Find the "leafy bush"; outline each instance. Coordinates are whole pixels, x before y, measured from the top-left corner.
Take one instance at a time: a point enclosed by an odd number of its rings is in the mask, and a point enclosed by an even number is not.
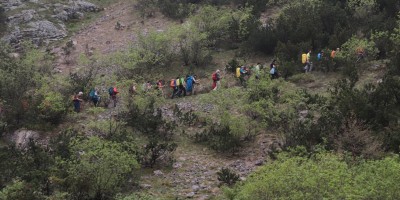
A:
[[[81,140],[77,139],[71,141],[70,146],[71,150],[73,153],[70,160],[66,161],[68,174],[67,178],[68,188],[71,194],[73,194],[73,198],[84,199],[106,199],[110,198],[118,192],[121,187],[133,174],[135,169],[139,167],[135,157],[127,152],[117,143],[103,140],[97,137],[89,137],[91,138]]]
[[[233,58],[235,59],[230,60],[226,66],[226,70],[233,73],[236,73],[236,69],[240,66],[239,61],[238,63],[237,59]]]
[[[218,123],[214,123],[207,129],[203,130],[203,132],[195,134],[194,139],[197,142],[205,144],[211,148],[217,151],[234,153],[239,150],[242,146],[242,140],[251,135],[250,130],[247,125],[251,126],[249,120],[245,120],[248,118],[241,116],[232,116],[225,112],[219,114],[220,118]]]
[[[166,121],[162,116],[161,108],[155,108],[156,98],[155,96],[145,96],[141,101],[139,96],[137,96],[135,103],[131,102],[129,106],[129,111],[123,115],[129,125],[133,127],[151,138],[159,138],[163,140],[171,140],[174,134],[176,124],[173,122]],[[143,105],[140,105],[142,100]]]
[[[229,186],[233,185],[238,181],[240,177],[234,172],[228,168],[222,168],[218,173],[217,171],[218,179],[219,181],[223,183],[228,185]]]
[[[5,47],[0,50],[0,98],[2,102],[2,109],[5,121],[9,127],[14,126],[19,127],[21,123],[26,121],[29,115],[35,108],[31,105],[32,100],[28,92],[38,86],[39,82],[38,78],[40,77],[36,70],[37,65],[40,61],[41,57],[36,58],[30,62],[24,62],[25,57],[21,57],[21,61],[10,58],[8,54],[11,53],[11,49],[6,45],[3,46]]]
[[[378,50],[375,46],[375,44],[373,41],[369,41],[366,39],[361,39],[354,36],[351,38],[341,46],[341,50],[337,53],[337,59],[341,59],[347,61],[351,61],[355,62],[356,61],[358,57],[357,52],[358,49],[362,49],[365,53],[366,55],[366,59],[374,59],[376,58],[378,54]]]
[[[20,180],[15,180],[1,190],[0,191],[0,199],[5,200],[16,200],[14,199],[23,200],[37,200],[45,198],[42,195],[35,193],[28,183],[25,182]]]
[[[157,162],[162,159],[168,163],[168,164],[172,163],[173,155],[172,155],[174,151],[175,151],[177,147],[176,143],[163,142],[156,138],[151,138],[148,144],[146,144],[144,148],[139,152],[138,153],[138,159],[142,165],[153,168],[156,163]]]
[[[233,190],[227,190],[226,194],[230,196],[230,199],[296,199],[350,199],[354,198],[361,199],[369,198],[378,199],[384,199],[399,198],[400,194],[396,185],[400,178],[399,174],[400,164],[398,156],[389,157],[383,160],[369,161],[353,166],[349,165],[339,156],[329,153],[318,153],[310,158],[298,156],[291,157],[284,154],[279,154],[278,160],[264,166],[258,171],[252,174],[244,183],[239,185]]]
[[[135,6],[139,12],[141,17],[143,18],[148,17],[153,17],[156,11],[156,6],[158,1],[156,0],[138,0]]]
[[[122,66],[127,69],[134,70],[139,73],[143,75],[144,70],[152,70],[162,67],[170,66],[169,65],[174,57],[174,52],[173,48],[171,44],[171,40],[168,35],[163,33],[159,33],[155,31],[150,31],[148,34],[138,33],[138,40],[135,45],[131,47],[127,53],[124,53],[117,58],[115,64]]]
[[[207,65],[211,60],[211,55],[207,48],[208,42],[206,41],[207,37],[206,33],[202,33],[194,27],[192,23],[189,23],[184,26],[178,26],[171,30],[169,34],[171,35],[172,40],[173,44],[177,45],[179,52],[178,54],[181,58],[184,64],[187,65],[203,66]]]
[[[215,125],[213,125],[207,130],[205,130],[201,133],[196,133],[194,137],[195,141],[196,142],[203,143],[207,145],[212,149],[223,152],[229,152],[233,153],[237,151],[238,151],[242,144],[240,140],[240,136],[236,135],[233,134],[229,126],[223,126],[223,127]]]
[[[262,52],[268,54],[269,54],[273,53],[277,45],[278,40],[277,39],[276,30],[275,30],[273,25],[271,24],[267,24],[267,25],[253,29],[249,34],[247,40],[245,40],[243,46],[245,46],[248,51],[255,51]]]
[[[295,83],[311,83],[315,81],[315,78],[312,74],[308,73],[300,73],[302,74],[297,74],[289,78],[288,77],[288,81]]]
[[[157,3],[160,10],[165,16],[175,19],[182,19],[188,16],[193,12],[194,12],[195,8],[194,4],[188,3],[187,0],[162,0],[164,1],[160,1]]]
[[[61,122],[65,115],[67,111],[67,107],[66,103],[69,99],[66,100],[61,94],[57,92],[48,91],[41,94],[43,95],[43,99],[41,103],[39,104],[38,108],[40,113],[39,117],[44,120],[53,124],[57,124]]]

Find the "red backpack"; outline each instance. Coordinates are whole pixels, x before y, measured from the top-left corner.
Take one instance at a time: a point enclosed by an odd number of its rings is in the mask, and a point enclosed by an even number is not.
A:
[[[213,81],[217,81],[217,73],[215,71],[212,75],[212,77]]]

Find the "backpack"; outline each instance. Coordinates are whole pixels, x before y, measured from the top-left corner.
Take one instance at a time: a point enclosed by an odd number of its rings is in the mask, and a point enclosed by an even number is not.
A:
[[[337,51],[332,50],[330,57],[333,59],[334,57],[335,59],[336,52]]]
[[[96,90],[92,89],[89,94],[90,99],[93,99],[95,96],[95,91]]]
[[[113,90],[113,94],[115,94],[119,93],[116,87],[114,87]]]
[[[183,85],[184,83],[185,82],[183,77],[182,76],[179,80],[181,81],[179,81],[180,85]]]
[[[307,54],[303,53],[301,59],[302,57],[302,64],[305,64],[307,61]]]
[[[180,84],[180,79],[179,78],[175,80],[177,81],[175,82],[176,86],[179,86]]]
[[[240,67],[239,67],[237,68],[236,69],[236,77],[239,78],[241,73],[240,72]]]
[[[176,87],[176,84],[175,79],[171,79],[170,86],[172,88]]]
[[[212,79],[213,81],[217,81],[217,74],[215,73],[212,74]]]
[[[317,58],[318,61],[321,61],[322,59],[322,54],[320,53],[318,53]]]
[[[270,71],[271,76],[272,75],[275,74],[275,68],[272,68]]]
[[[114,89],[115,88],[111,87],[108,89],[109,95],[113,95],[114,93]]]

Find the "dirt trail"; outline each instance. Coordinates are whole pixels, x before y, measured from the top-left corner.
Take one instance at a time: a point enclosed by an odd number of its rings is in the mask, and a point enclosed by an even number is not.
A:
[[[154,30],[160,32],[164,31],[171,25],[176,23],[162,16],[161,14],[157,13],[155,17],[143,19],[139,15],[132,2],[121,1],[106,8],[102,11],[101,16],[88,26],[84,27],[74,35],[70,39],[75,42],[75,47],[68,59],[69,63],[66,63],[65,58],[62,51],[58,50],[59,59],[56,63],[56,69],[61,72],[68,73],[74,70],[77,66],[76,64],[77,60],[81,54],[98,52],[101,55],[105,55],[114,52],[126,49],[133,43],[136,41],[137,32],[147,33],[149,31]],[[120,31],[116,29],[117,22],[124,26]]]
[[[187,198],[200,199],[209,199],[221,195],[217,173],[222,168],[229,168],[239,175],[241,180],[245,180],[247,176],[259,166],[266,162],[267,158],[271,152],[271,149],[278,148],[279,139],[272,135],[263,134],[258,136],[251,144],[246,144],[247,148],[242,149],[236,156],[229,156],[214,152],[201,145],[188,144],[179,146],[176,153],[176,160],[171,170],[160,169],[142,177],[142,187],[146,189],[148,193],[160,196],[181,199]]]

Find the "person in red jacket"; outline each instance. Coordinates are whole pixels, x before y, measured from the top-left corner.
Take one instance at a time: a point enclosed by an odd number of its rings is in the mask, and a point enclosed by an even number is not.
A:
[[[212,75],[213,84],[212,85],[212,90],[217,90],[218,88],[219,86],[220,88],[220,81],[221,77],[220,74],[220,70],[216,70]]]

